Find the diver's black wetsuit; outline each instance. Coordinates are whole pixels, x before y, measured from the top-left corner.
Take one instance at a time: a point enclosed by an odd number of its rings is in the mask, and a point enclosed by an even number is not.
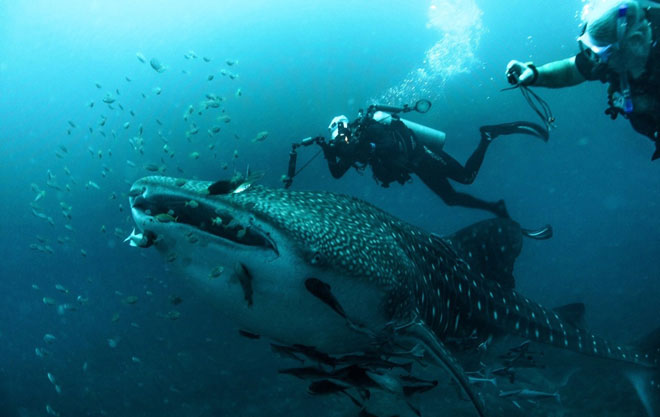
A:
[[[655,142],[656,148],[651,160],[660,159],[660,25],[660,10],[653,8],[646,10],[646,17],[651,24],[653,41],[646,64],[645,72],[637,79],[629,78],[630,90],[633,106],[633,112],[627,115],[616,103],[615,96],[621,92],[619,74],[610,69],[604,64],[596,64],[587,57],[586,52],[582,52],[576,55],[575,60],[577,69],[586,80],[599,80],[604,83],[608,83],[609,108],[604,111],[614,119],[620,114],[629,120],[634,130],[646,136]]]
[[[364,128],[359,139],[346,142],[338,141],[331,143],[322,142],[321,146],[333,177],[340,178],[350,168],[354,166],[359,169],[363,169],[369,164],[372,168],[374,178],[384,187],[395,181],[403,184],[410,179],[410,174],[415,174],[449,206],[457,205],[489,211],[499,217],[509,217],[503,201],[493,202],[484,201],[466,193],[458,192],[453,188],[448,179],[464,184],[471,184],[476,177],[491,139],[487,133],[482,132],[482,139],[477,147],[464,166],[445,152],[433,152],[416,142],[414,133],[399,120],[393,120],[388,126],[374,121]]]

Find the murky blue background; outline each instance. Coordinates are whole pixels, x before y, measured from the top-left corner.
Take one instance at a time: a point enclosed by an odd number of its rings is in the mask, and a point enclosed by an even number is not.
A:
[[[539,122],[518,91],[499,92],[507,86],[503,73],[509,59],[531,60],[538,64],[576,54],[582,2],[459,0],[411,1],[218,1],[183,2],[127,1],[0,1],[0,241],[0,416],[45,416],[47,404],[63,416],[353,415],[350,403],[306,397],[300,383],[276,374],[278,368],[292,365],[272,355],[266,343],[240,339],[233,324],[199,299],[189,286],[167,271],[156,251],[139,251],[121,242],[132,229],[126,194],[132,181],[149,174],[144,165],[164,166],[166,175],[214,180],[229,177],[237,170],[265,170],[263,184],[278,187],[285,170],[291,143],[309,135],[325,134],[329,119],[342,113],[351,117],[372,102],[400,104],[427,97],[433,101],[431,112],[410,118],[447,132],[446,150],[463,163],[478,143],[478,126],[522,119]],[[470,187],[456,187],[488,200],[505,199],[511,216],[529,228],[550,222],[556,231],[552,241],[527,242],[515,269],[520,292],[548,306],[585,301],[590,329],[624,343],[639,337],[658,325],[660,201],[660,162],[651,163],[652,143],[634,132],[625,120],[610,121],[604,113],[607,87],[597,82],[563,90],[536,90],[551,106],[558,123],[548,144],[524,136],[499,137],[489,150],[477,180]],[[333,180],[320,156],[294,180],[294,189],[327,189],[359,196],[408,221],[438,233],[448,233],[488,216],[485,212],[446,206],[418,180],[404,186],[378,187],[368,172],[361,176],[352,171],[340,180]],[[226,98],[221,107],[196,113],[207,92]],[[143,126],[143,155],[129,144]],[[318,150],[307,147],[299,152],[299,167]],[[168,68],[159,74],[148,63],[154,57]],[[261,131],[269,131],[266,141],[254,143],[252,139]],[[46,373],[53,373],[62,392],[57,394]],[[116,99],[112,110],[102,100],[108,92]],[[58,311],[58,304],[77,305],[77,311]],[[230,123],[216,120],[223,108]],[[186,137],[194,121],[200,132]],[[47,349],[45,357],[35,356],[35,348]],[[57,337],[51,344],[42,339],[47,333]],[[217,135],[206,134],[215,125],[222,129]],[[183,117],[191,104],[195,110],[186,121]],[[167,317],[173,310],[181,314],[176,321]],[[171,296],[182,297],[179,306],[170,302]],[[43,297],[53,297],[55,305],[44,304]],[[146,64],[135,58],[138,52],[147,58]],[[196,60],[183,57],[194,50]],[[175,156],[163,151],[165,143]]]

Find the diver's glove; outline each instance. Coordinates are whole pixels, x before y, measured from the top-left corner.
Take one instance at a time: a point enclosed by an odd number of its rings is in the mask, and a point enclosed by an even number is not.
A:
[[[505,74],[508,82],[513,85],[521,85],[528,86],[533,85],[537,81],[539,73],[537,69],[532,62],[526,63],[512,59],[507,66]]]

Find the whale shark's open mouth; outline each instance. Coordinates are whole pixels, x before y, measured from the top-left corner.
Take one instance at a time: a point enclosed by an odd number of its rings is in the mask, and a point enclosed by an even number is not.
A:
[[[227,209],[220,205],[216,206],[206,201],[191,200],[187,197],[164,193],[155,193],[146,191],[141,194],[131,198],[131,204],[134,215],[143,219],[142,224],[143,228],[148,232],[150,223],[174,223],[187,225],[199,232],[211,235],[216,237],[239,245],[263,248],[272,250],[278,254],[277,246],[270,235],[259,228],[251,219],[246,220],[240,220]]]

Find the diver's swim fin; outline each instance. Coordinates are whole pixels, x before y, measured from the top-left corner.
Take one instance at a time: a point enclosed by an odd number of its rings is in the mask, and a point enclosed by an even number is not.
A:
[[[500,135],[517,134],[526,134],[538,137],[546,143],[549,139],[549,132],[543,127],[535,123],[524,121],[515,121],[517,122],[506,123],[495,125],[488,125],[480,127],[482,138],[490,141]]]
[[[660,140],[656,140],[655,142],[656,148],[654,153],[652,156],[652,161],[656,160],[656,159],[660,158]]]
[[[553,235],[553,231],[552,226],[548,224],[538,229],[532,230],[521,228],[523,236],[534,239],[539,240],[543,240],[550,239]]]

